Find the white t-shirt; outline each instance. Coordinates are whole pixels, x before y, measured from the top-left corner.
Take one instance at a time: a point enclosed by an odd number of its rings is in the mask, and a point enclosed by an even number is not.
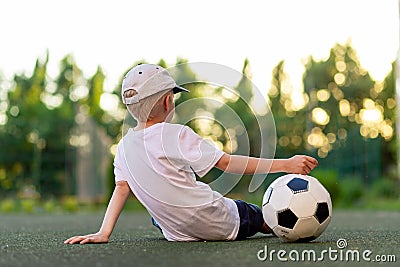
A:
[[[240,220],[236,204],[232,199],[226,198],[219,193],[212,190],[209,185],[196,180],[195,172],[201,178],[212,169],[224,153],[196,134],[188,127],[177,124],[159,123],[143,130],[135,131],[131,129],[119,142],[114,162],[115,181],[127,181],[132,191],[154,219],[158,222],[166,239],[170,241],[226,240],[235,240],[239,229]]]

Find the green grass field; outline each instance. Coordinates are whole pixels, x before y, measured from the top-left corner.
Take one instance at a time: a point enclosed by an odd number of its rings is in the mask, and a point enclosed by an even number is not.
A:
[[[141,212],[124,212],[121,216],[109,244],[71,245],[64,245],[63,240],[72,235],[83,234],[97,231],[102,219],[103,213],[88,213],[44,215],[36,214],[0,214],[0,266],[50,266],[54,267],[69,266],[220,266],[263,266],[290,265],[319,266],[323,264],[327,266],[377,266],[376,256],[391,262],[379,265],[390,266],[397,266],[400,259],[400,212],[352,211],[335,211],[331,223],[326,231],[316,240],[310,243],[285,243],[274,237],[266,237],[259,235],[247,240],[230,242],[202,242],[180,243],[166,241],[161,235],[151,224],[149,215]],[[272,252],[272,263],[270,257],[261,262],[256,255],[259,251],[264,249],[267,245],[268,258],[272,250],[278,251],[283,250],[287,254],[281,256],[287,258],[289,262],[280,262],[276,252]],[[336,242],[341,238],[346,239],[347,247],[343,249],[338,249]],[[311,251],[315,251],[317,260],[325,250],[323,262],[313,262]],[[371,250],[366,256],[372,261],[366,262],[362,257],[362,253],[366,250]],[[355,250],[360,254],[360,262],[354,261],[356,257]],[[296,250],[299,256],[299,262],[293,262],[290,258],[297,258]],[[333,253],[329,258],[328,251]],[[259,256],[266,256],[263,252]],[[339,257],[342,252],[342,261]]]

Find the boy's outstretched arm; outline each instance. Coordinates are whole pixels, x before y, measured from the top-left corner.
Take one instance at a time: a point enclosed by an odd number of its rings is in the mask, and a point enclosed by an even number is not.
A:
[[[308,175],[318,164],[317,160],[311,157],[303,155],[297,155],[287,159],[268,159],[249,157],[245,156],[224,154],[218,162],[217,161],[216,167],[226,172],[240,174],[261,174],[281,172],[300,174]]]
[[[127,182],[123,181],[118,181],[114,190],[114,191],[107,208],[103,221],[102,225],[100,229],[97,233],[80,236],[74,236],[64,241],[65,244],[73,244],[80,243],[78,244],[95,243],[107,243],[116,223],[126,201],[131,191]]]

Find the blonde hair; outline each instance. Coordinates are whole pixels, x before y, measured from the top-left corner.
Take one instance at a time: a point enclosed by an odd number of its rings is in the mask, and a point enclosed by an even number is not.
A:
[[[145,98],[141,100],[137,103],[127,105],[127,108],[131,115],[139,122],[146,122],[160,112],[161,112],[160,108],[163,108],[163,102],[164,98],[167,94],[172,92],[172,88],[171,90],[162,91],[154,94]],[[137,94],[137,93],[134,89],[130,89],[124,93],[124,97],[127,98],[131,97]]]

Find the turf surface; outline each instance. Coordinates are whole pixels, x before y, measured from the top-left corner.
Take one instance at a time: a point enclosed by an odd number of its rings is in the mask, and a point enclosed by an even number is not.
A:
[[[149,215],[142,213],[122,213],[109,244],[71,245],[64,245],[63,241],[72,235],[91,233],[97,231],[102,219],[103,213],[42,215],[38,214],[29,215],[23,214],[0,214],[0,266],[53,266],[57,267],[66,266],[177,266],[263,266],[292,265],[319,266],[323,265],[332,266],[374,266],[378,263],[373,261],[377,255],[394,262],[379,263],[383,266],[397,266],[400,261],[400,212],[352,211],[335,211],[333,219],[325,232],[317,239],[310,243],[285,243],[274,237],[258,235],[248,240],[229,242],[195,242],[187,243],[167,242],[151,224]],[[339,251],[335,254],[332,250],[331,258],[336,255],[337,260],[331,260],[327,251],[322,262],[314,262],[308,251],[315,250],[317,261],[323,251],[329,249]],[[272,250],[283,250],[287,253],[282,256],[288,259],[289,263],[279,261],[276,252],[272,254],[272,263],[269,257]],[[267,245],[268,257],[265,261],[260,261],[257,257],[257,253],[265,248]],[[350,252],[346,260],[346,254],[348,250],[360,252],[360,262],[354,261]],[[336,243],[339,238],[347,239],[347,247],[339,250]],[[367,262],[362,259],[362,252],[366,250],[370,250],[371,254],[367,255],[371,262]],[[288,255],[295,259],[297,254],[293,250],[299,253],[300,262],[293,262]],[[261,252],[260,257],[265,257],[265,253]],[[300,259],[305,251],[304,260]],[[340,250],[343,254],[340,261]]]

